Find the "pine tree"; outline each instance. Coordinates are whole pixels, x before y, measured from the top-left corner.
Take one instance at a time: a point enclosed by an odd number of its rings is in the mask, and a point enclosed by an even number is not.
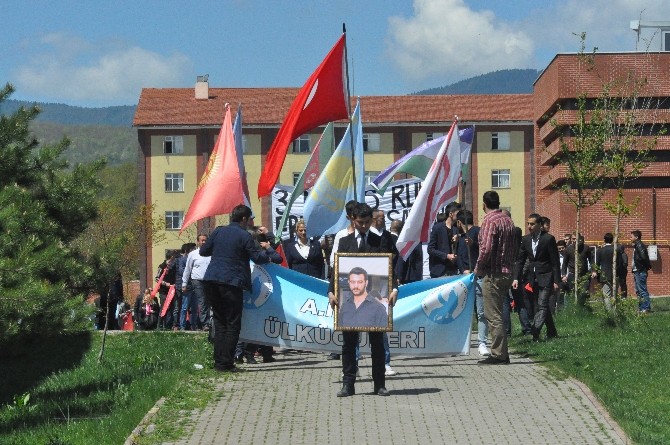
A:
[[[84,231],[97,212],[96,196],[101,188],[97,174],[104,165],[102,161],[86,165],[77,165],[71,168],[61,155],[68,149],[69,141],[65,138],[57,144],[42,146],[30,134],[29,124],[39,113],[37,106],[28,109],[22,108],[10,115],[0,116],[0,349],[15,339],[79,329],[86,323],[84,299],[93,270],[72,245],[72,241]],[[4,102],[15,90],[8,83],[0,92],[0,103]]]

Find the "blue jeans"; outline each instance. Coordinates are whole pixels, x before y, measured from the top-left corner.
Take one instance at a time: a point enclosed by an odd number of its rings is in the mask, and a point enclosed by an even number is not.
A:
[[[486,345],[488,337],[488,324],[484,315],[484,299],[482,289],[482,277],[476,278],[474,283],[475,305],[478,327],[478,341],[479,345],[483,344]]]
[[[200,325],[204,328],[210,326],[211,322],[210,307],[210,303],[206,297],[205,286],[205,281],[192,279],[193,292],[199,308],[199,317]]]
[[[384,351],[385,355],[385,365],[390,365],[390,359],[391,357],[388,336],[386,332],[383,332]]]
[[[639,299],[639,310],[643,311],[647,311],[651,310],[650,298],[647,287],[647,283],[648,271],[635,271],[634,274],[635,285],[636,293]]]
[[[190,287],[191,286],[187,287],[187,291],[182,294],[182,301],[180,319],[180,328],[185,331],[186,325],[187,312],[191,311],[190,312],[189,322],[191,330],[197,330],[198,322],[198,302],[196,296]]]

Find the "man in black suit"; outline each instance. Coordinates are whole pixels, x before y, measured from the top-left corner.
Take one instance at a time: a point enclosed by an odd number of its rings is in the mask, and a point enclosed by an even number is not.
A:
[[[372,223],[372,209],[366,203],[358,203],[354,208],[353,213],[354,231],[340,239],[337,251],[341,253],[392,253],[392,248],[383,238],[369,230]],[[359,342],[359,331],[345,331],[342,333],[343,339],[342,350],[343,388],[337,393],[337,397],[347,397],[355,394],[355,385],[357,364],[356,357],[356,347]],[[374,395],[388,396],[389,392],[385,387],[385,360],[383,338],[383,332],[368,332],[368,336],[371,350],[372,368],[372,376],[374,384]],[[334,281],[338,271],[334,271],[331,277],[328,296],[330,304],[333,308],[338,305],[338,300],[334,293]],[[397,297],[397,289],[393,289],[388,299],[390,307],[394,305]]]
[[[412,282],[421,281],[423,278],[423,252],[422,245],[418,244],[405,261],[399,254],[398,256],[395,268],[395,273],[400,284],[407,284]],[[396,220],[391,223],[391,232],[395,241],[397,241],[398,235],[402,230],[404,223]]]
[[[604,236],[604,244],[601,248],[597,250],[595,263],[596,267],[592,270],[592,279],[597,277],[602,287],[603,296],[605,297],[605,304],[609,305],[609,300],[613,294],[612,290],[613,286],[613,272],[614,250],[613,244],[614,236],[610,233],[606,233]],[[617,255],[617,274],[621,273],[623,267],[621,259],[621,251],[619,251]]]
[[[530,233],[522,238],[521,244],[515,266],[514,275],[515,279],[512,284],[512,288],[518,288],[523,274],[524,262],[529,261],[526,278],[532,289],[532,298],[536,298],[537,304],[537,310],[535,314],[531,331],[534,340],[538,341],[542,326],[547,325],[547,338],[553,338],[557,336],[557,332],[549,306],[550,297],[558,288],[561,281],[560,273],[559,256],[555,238],[547,232],[542,231],[541,220],[541,215],[534,213],[527,217],[527,223]]]
[[[454,275],[458,274],[457,257],[455,246],[458,238],[458,230],[456,226],[456,216],[460,208],[459,204],[453,202],[448,205],[446,210],[447,218],[444,223],[436,223],[432,228],[427,250],[429,257],[429,266],[431,278]]]

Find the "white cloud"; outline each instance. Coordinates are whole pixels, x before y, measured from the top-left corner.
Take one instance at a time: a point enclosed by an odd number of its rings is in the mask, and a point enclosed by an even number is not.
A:
[[[547,58],[558,52],[577,52],[580,48],[579,34],[586,32],[586,50],[590,51],[596,46],[600,52],[609,51],[626,51],[645,50],[648,45],[646,40],[652,38],[650,50],[660,50],[660,35],[653,36],[654,30],[643,30],[638,44],[636,33],[630,29],[630,21],[640,19],[649,21],[662,20],[670,20],[666,0],[591,0],[587,2],[580,0],[570,0],[562,2],[553,2],[529,15],[521,25],[537,44],[538,49],[545,55],[540,63],[547,63]]]
[[[393,17],[389,19],[389,38],[387,53],[398,66],[409,80],[416,82],[428,79],[440,79],[442,84],[476,75],[501,69],[529,67],[533,56],[534,44],[530,37],[523,31],[496,19],[492,11],[473,11],[466,6],[463,0],[414,0],[414,14],[411,18]]]
[[[182,85],[192,71],[192,63],[188,57],[182,54],[163,55],[149,50],[119,42],[92,43],[64,34],[50,34],[42,37],[40,49],[27,65],[18,68],[15,83],[22,95],[46,98],[50,101],[62,101],[70,104],[93,105],[132,104],[137,102],[142,87],[165,87]]]

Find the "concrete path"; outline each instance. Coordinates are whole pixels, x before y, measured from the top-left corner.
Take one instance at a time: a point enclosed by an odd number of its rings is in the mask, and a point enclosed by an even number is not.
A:
[[[289,352],[276,354],[277,362],[271,364],[243,365],[248,371],[220,383],[221,398],[206,409],[192,414],[193,430],[190,437],[177,441],[174,445],[247,444],[435,444],[624,444],[629,442],[617,425],[609,418],[586,388],[572,380],[557,381],[540,366],[528,360],[512,356],[510,365],[478,365],[479,355],[474,347],[470,355],[441,358],[393,357],[391,364],[399,375],[386,378],[390,397],[372,396],[373,384],[371,378],[369,356],[360,362],[361,375],[356,384],[356,396],[338,399],[335,395],[340,387],[341,366],[339,361],[328,361],[324,354]]]

